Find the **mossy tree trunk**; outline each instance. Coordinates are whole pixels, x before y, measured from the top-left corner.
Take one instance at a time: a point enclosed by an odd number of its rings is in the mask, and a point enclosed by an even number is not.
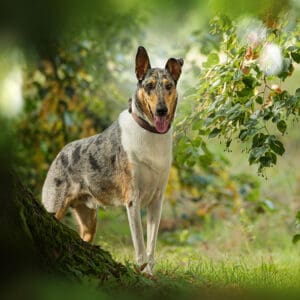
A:
[[[87,277],[92,279],[96,279],[100,282],[110,278],[118,279],[127,274],[128,270],[126,267],[114,261],[109,253],[98,246],[91,245],[81,240],[76,232],[58,221],[44,209],[33,196],[22,184],[19,179],[9,173],[4,174],[0,170],[1,174],[1,179],[2,191],[6,191],[6,197],[2,200],[0,205],[2,226],[1,233],[1,257],[3,260],[3,267],[2,271],[13,276],[19,271],[31,269],[37,270],[52,274],[57,274],[69,278],[81,279]],[[3,182],[5,176],[7,180]]]
[[[88,276],[96,277],[102,280],[112,276],[119,277],[126,272],[126,268],[122,265],[114,261],[109,253],[98,246],[94,246],[85,242],[79,238],[78,233],[67,227],[45,211],[43,207],[35,200],[30,192],[24,188],[20,182],[17,182],[16,187],[17,194],[16,203],[19,207],[19,211],[24,231],[30,239],[36,251],[40,257],[42,264],[48,269],[52,269],[55,271],[77,277]]]
[[[14,174],[12,166],[18,163],[13,152],[17,147],[17,142],[11,132],[12,124],[0,119],[0,243],[0,285],[6,281],[15,280],[19,274],[24,277],[29,272],[34,272],[61,275],[66,278],[79,280],[89,278],[100,282],[109,279],[125,279],[129,276],[134,282],[139,276],[130,269],[112,259],[111,255],[100,247],[91,245],[81,240],[77,233],[60,222],[50,215],[34,197],[31,192],[26,189],[18,178],[18,174]]]

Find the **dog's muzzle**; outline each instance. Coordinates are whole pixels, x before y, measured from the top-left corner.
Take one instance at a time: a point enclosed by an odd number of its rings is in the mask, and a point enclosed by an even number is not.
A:
[[[158,117],[162,117],[167,115],[168,111],[167,107],[164,105],[162,106],[158,106],[156,110],[156,114]]]

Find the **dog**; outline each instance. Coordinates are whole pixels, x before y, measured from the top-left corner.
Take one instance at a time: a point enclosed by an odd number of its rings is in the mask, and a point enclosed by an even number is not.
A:
[[[141,271],[152,274],[155,262],[154,255],[165,190],[172,160],[172,126],[178,98],[176,87],[183,64],[183,59],[169,58],[164,68],[151,68],[150,62],[146,49],[140,45],[137,51],[135,63],[135,71],[137,79],[137,88],[129,103],[129,109],[120,113],[118,120],[100,134],[72,142],[66,145],[55,158],[50,167],[42,191],[42,203],[48,212],[55,213],[55,217],[59,220],[63,218],[68,208],[72,208],[80,230],[80,237],[87,242],[92,242],[96,230],[98,206],[125,206],[127,211],[130,229],[135,252],[136,262]],[[140,211],[142,207],[147,207],[147,247],[145,248]]]

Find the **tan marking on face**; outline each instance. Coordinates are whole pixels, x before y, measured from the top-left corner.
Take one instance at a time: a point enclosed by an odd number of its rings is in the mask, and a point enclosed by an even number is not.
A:
[[[168,111],[169,121],[171,122],[173,121],[176,107],[176,102],[177,94],[176,89],[174,84],[173,84],[171,89],[170,90],[166,90],[168,89],[164,88],[164,98]],[[171,82],[167,79],[163,79],[163,83],[164,87],[166,87],[168,83],[170,83]]]
[[[158,102],[158,97],[156,93],[154,92],[150,92],[150,95],[146,92],[144,88],[140,88],[138,91],[137,95],[142,107],[143,111],[146,115],[149,120],[152,121],[154,120],[154,116]]]

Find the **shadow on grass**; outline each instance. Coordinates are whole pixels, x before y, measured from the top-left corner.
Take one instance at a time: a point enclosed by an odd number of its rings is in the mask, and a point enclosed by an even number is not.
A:
[[[30,276],[21,277],[17,280],[8,284],[3,288],[1,288],[1,299],[30,299],[49,300],[70,299],[74,300],[81,299],[97,300],[101,299],[108,300],[123,299],[127,300],[144,299],[176,299],[274,299],[299,299],[299,295],[300,289],[266,289],[242,288],[235,285],[229,285],[226,287],[222,287],[211,285],[206,285],[195,287],[192,283],[188,282],[181,278],[177,278],[158,275],[157,281],[153,281],[142,277],[138,280],[132,280],[128,277],[122,281],[109,280],[100,285],[97,281],[84,280],[81,283],[72,281],[67,281],[63,278],[42,275]]]

